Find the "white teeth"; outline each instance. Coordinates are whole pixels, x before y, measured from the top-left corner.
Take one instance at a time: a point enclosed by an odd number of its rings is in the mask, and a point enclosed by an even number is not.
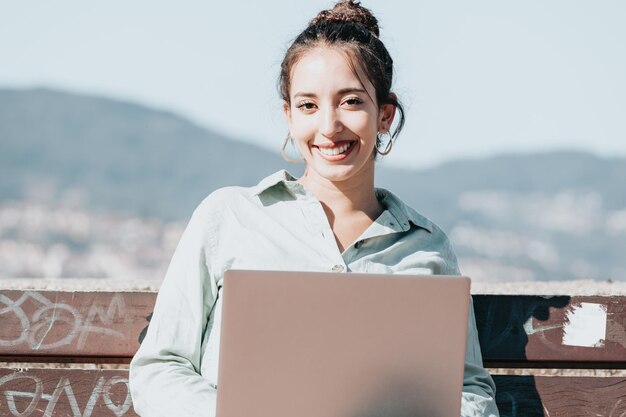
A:
[[[335,156],[340,154],[346,151],[351,145],[351,143],[337,147],[329,148],[324,148],[320,147],[318,148],[321,153],[328,156]]]

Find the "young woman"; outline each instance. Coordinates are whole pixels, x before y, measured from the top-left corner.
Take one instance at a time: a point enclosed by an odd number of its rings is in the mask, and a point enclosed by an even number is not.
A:
[[[220,294],[224,271],[231,268],[248,269],[421,274],[459,274],[457,262],[445,234],[436,226],[386,190],[374,187],[375,160],[378,154],[388,154],[404,122],[402,108],[391,90],[393,66],[391,58],[379,37],[377,21],[369,11],[352,0],[339,2],[332,10],[323,10],[296,39],[286,53],[280,75],[280,90],[289,131],[288,141],[292,141],[307,165],[303,176],[297,179],[283,171],[273,174],[252,188],[230,187],[217,190],[205,199],[195,211],[182,237],[161,287],[147,335],[131,364],[130,385],[136,411],[143,416],[209,416],[215,413],[220,316],[221,311]],[[461,416],[497,416],[493,381],[483,368],[472,309],[470,317]],[[399,117],[396,129],[392,132],[392,122]]]

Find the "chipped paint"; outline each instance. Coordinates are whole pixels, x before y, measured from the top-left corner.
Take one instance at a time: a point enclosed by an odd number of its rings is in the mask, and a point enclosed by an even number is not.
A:
[[[570,346],[591,347],[604,347],[606,338],[607,308],[605,304],[589,303],[582,303],[575,305],[566,313],[566,319],[563,328],[563,333],[562,344]]]

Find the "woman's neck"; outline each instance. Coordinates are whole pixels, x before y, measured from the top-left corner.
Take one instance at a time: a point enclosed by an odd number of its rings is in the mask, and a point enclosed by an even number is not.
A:
[[[373,221],[384,211],[383,207],[378,201],[375,195],[374,186],[374,170],[372,169],[361,173],[356,177],[351,178],[346,181],[340,181],[334,182],[320,176],[314,172],[307,172],[297,181],[301,184],[309,191],[313,193],[321,203],[329,218],[343,218],[351,215],[360,214],[365,214]]]
[[[383,212],[384,208],[376,198],[374,187],[374,177],[372,168],[371,172],[361,172],[358,176],[354,176],[347,181],[337,182],[330,181],[318,175],[314,172],[307,172],[297,181],[316,196],[320,202],[333,232],[339,251],[343,253],[346,247],[354,242]]]

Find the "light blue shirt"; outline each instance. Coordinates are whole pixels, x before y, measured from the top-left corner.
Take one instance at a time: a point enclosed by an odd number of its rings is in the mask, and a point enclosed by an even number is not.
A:
[[[196,209],[179,243],[160,289],[147,334],[131,363],[130,372],[130,387],[135,409],[142,417],[173,416],[215,416],[221,308],[221,297],[217,297],[226,270],[235,269],[350,272],[429,275],[434,274],[459,275],[456,258],[444,233],[434,224],[384,189],[376,189],[376,197],[386,209],[355,242],[340,252],[320,201],[285,171],[280,171],[264,179],[255,187],[226,187],[213,192]],[[465,417],[484,416],[499,416],[494,399],[495,389],[492,379],[483,367],[472,307],[470,313],[461,415]]]

